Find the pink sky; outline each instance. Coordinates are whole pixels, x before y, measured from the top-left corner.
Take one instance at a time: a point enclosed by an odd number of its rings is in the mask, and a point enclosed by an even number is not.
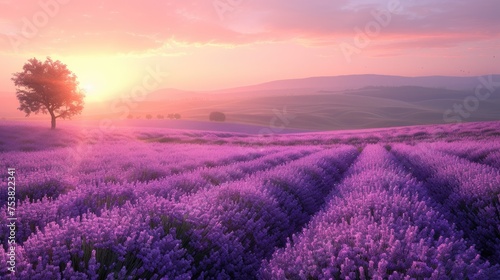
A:
[[[119,92],[126,91],[143,82],[153,68],[162,75],[155,86],[195,90],[213,89],[244,85],[279,79],[318,76],[374,73],[411,76],[434,75],[448,75],[461,76],[500,73],[500,2],[496,0],[462,1],[454,0],[433,1],[361,0],[354,1],[340,0],[277,0],[273,1],[249,0],[120,1],[116,0],[99,1],[53,0],[27,1],[0,0],[0,92],[13,92],[11,74],[20,70],[29,57],[43,59],[47,56],[61,60],[78,76],[81,83],[88,91],[89,100],[108,98]]]

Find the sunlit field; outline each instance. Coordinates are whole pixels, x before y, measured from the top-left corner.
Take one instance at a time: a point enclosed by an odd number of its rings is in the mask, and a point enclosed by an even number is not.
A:
[[[297,134],[269,135],[137,127],[121,127],[111,132],[68,125],[52,131],[45,125],[5,122],[0,127],[0,158],[3,182],[15,176],[16,206],[16,275],[9,275],[9,226],[0,227],[0,240],[6,253],[0,254],[0,277],[6,279],[402,279],[499,279],[500,273],[500,122],[491,122]],[[9,225],[8,192],[0,192],[0,224]]]

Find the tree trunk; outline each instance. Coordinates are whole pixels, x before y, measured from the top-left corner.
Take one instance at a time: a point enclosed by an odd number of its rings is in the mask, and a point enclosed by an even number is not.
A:
[[[51,129],[55,129],[56,127],[56,116],[53,114],[51,114]]]

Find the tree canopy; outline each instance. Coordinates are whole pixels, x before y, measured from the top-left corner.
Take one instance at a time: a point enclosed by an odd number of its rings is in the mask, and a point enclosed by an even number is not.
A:
[[[56,119],[61,118],[65,119],[81,113],[84,106],[84,94],[79,87],[79,83],[75,74],[68,69],[66,65],[62,63],[58,60],[54,61],[49,57],[44,62],[40,61],[35,58],[29,59],[27,63],[23,66],[23,71],[14,73],[12,79],[16,87],[16,94],[20,104],[19,110],[24,111],[28,117],[31,113],[39,114],[40,112],[44,114],[49,113],[51,117],[51,127],[53,130],[56,126]]]
[[[224,122],[226,119],[226,117],[224,113],[216,111],[212,112],[211,112],[209,116],[209,120],[212,121]]]

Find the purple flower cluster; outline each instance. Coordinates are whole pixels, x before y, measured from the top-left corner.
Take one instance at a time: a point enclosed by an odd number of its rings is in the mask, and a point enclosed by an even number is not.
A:
[[[431,147],[440,151],[466,159],[471,161],[488,165],[500,169],[500,142],[484,141],[459,141],[461,142],[445,143],[432,143]]]
[[[403,161],[409,170],[425,183],[430,197],[445,208],[449,220],[457,225],[460,230],[464,231],[466,237],[471,240],[484,257],[493,263],[500,264],[500,170],[489,166],[473,162],[454,156],[445,154],[424,145],[415,146],[397,145],[392,150],[395,155]]]
[[[259,260],[270,256],[275,246],[284,245],[287,236],[301,228],[315,212],[319,210],[324,201],[324,197],[329,193],[334,185],[357,155],[357,151],[351,147],[343,147],[331,150],[327,150],[308,156],[284,166],[262,173],[255,174],[243,181],[230,182],[219,187],[199,192],[180,202],[195,206],[200,212],[216,217],[227,232],[231,232],[244,246],[249,254],[255,254]]]
[[[426,126],[341,132],[312,133],[261,137],[241,134],[194,131],[167,131],[159,129],[122,129],[109,134],[90,133],[74,128],[53,132],[33,126],[31,132],[13,133],[24,126],[0,127],[0,167],[16,167],[16,275],[7,270],[8,227],[1,226],[0,279],[500,279],[500,131],[500,121],[452,126]],[[8,224],[6,192],[0,194],[0,225]]]
[[[241,180],[253,174],[271,169],[279,165],[283,165],[320,150],[315,147],[297,147],[293,150],[285,149],[280,150],[274,149],[270,149],[266,151],[267,155],[253,159],[248,159],[245,161],[235,161],[226,165],[219,165],[212,167],[203,167],[190,172],[186,172],[149,183],[141,187],[146,192],[155,195],[177,200],[182,196],[193,194],[203,189],[217,186],[229,181]]]
[[[31,236],[23,245],[16,276],[22,279],[88,279],[117,279],[125,279],[129,277],[139,277],[143,279],[158,279],[166,276],[170,278],[189,279],[191,274],[191,260],[182,246],[181,241],[170,232],[165,232],[163,227],[151,228],[151,216],[147,214],[146,209],[141,209],[127,205],[122,208],[116,208],[112,210],[104,210],[100,217],[93,214],[87,214],[77,219],[64,219],[61,224],[49,223],[43,232]],[[170,209],[164,216],[177,218],[180,214]],[[156,201],[143,201],[148,208],[156,206]],[[165,212],[172,207],[164,207]]]
[[[323,210],[315,216],[303,231],[289,240],[285,248],[275,251],[271,260],[265,262],[261,269],[261,279],[450,279],[494,279],[500,277],[500,270],[481,260],[478,252],[463,239],[460,232],[440,213],[441,207],[425,195],[427,191],[423,185],[402,169],[397,160],[380,146],[368,146],[363,152],[340,185],[332,191],[329,201]]]
[[[44,224],[43,230],[33,232],[23,244],[20,254],[19,275],[24,278],[64,278],[77,277],[118,278],[132,276],[147,278],[165,276],[168,270],[171,277],[204,279],[214,277],[237,279],[254,278],[260,266],[261,259],[270,256],[275,247],[284,244],[286,237],[300,228],[321,204],[324,197],[358,154],[354,147],[341,147],[336,149],[319,151],[314,148],[298,148],[296,152],[289,151],[263,157],[266,168],[259,168],[260,172],[247,163],[242,163],[242,170],[248,169],[247,177],[238,176],[241,181],[232,181],[204,189],[192,195],[182,197],[178,202],[155,196],[140,198],[133,188],[116,185],[105,185],[93,188],[88,186],[80,190],[76,190],[53,201],[45,199],[38,203],[40,207],[45,206],[47,210],[36,213],[56,213],[51,216],[39,217],[30,220],[37,227]],[[282,176],[298,178],[286,181],[277,182]],[[20,214],[22,218],[29,220],[29,214]],[[75,197],[80,197],[80,204],[76,203]],[[63,216],[64,211],[74,214]],[[20,228],[34,226],[23,224]],[[95,206],[100,200],[102,205]]]
[[[166,177],[162,179],[146,182],[137,182],[133,184],[107,183],[89,184],[81,184],[77,189],[54,200],[46,198],[34,202],[28,201],[21,202],[18,206],[17,221],[20,226],[16,237],[21,244],[26,240],[29,235],[44,228],[45,225],[51,222],[56,222],[65,217],[78,217],[88,212],[100,215],[101,209],[108,209],[122,205],[126,202],[136,203],[138,197],[147,193],[176,199],[187,194],[225,182],[244,178],[244,177],[302,157],[312,152],[316,152],[320,149],[313,147],[300,147],[295,150],[281,149],[271,149],[265,157],[262,153],[253,153],[246,155],[237,154],[223,158],[217,161],[218,166],[212,167],[202,167],[192,171]],[[0,221],[6,223],[6,206],[0,210]],[[6,235],[9,229],[3,226],[0,230],[0,236]]]

